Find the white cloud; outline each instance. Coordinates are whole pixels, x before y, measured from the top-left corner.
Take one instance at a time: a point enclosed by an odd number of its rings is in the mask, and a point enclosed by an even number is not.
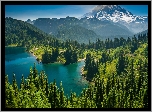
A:
[[[97,5],[79,5],[77,6],[81,8],[85,11],[83,12],[87,12],[87,13],[92,11],[96,6]]]

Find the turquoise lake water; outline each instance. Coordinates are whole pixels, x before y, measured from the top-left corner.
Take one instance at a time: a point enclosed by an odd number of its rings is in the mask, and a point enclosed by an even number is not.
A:
[[[74,93],[75,91],[77,95],[80,95],[82,89],[88,86],[88,81],[85,80],[81,75],[81,74],[80,70],[85,63],[83,61],[73,64],[65,66],[62,66],[64,65],[58,63],[46,64],[39,63],[37,62],[35,57],[32,54],[25,52],[25,48],[7,47],[5,49],[5,74],[7,74],[9,78],[9,82],[12,83],[12,81],[13,71],[15,74],[18,85],[20,85],[22,74],[24,75],[24,79],[25,77],[26,79],[29,74],[29,72],[31,65],[33,68],[34,63],[36,63],[36,67],[39,73],[42,70],[44,70],[47,75],[48,73],[48,79],[49,83],[54,81],[53,80],[55,79],[58,87],[59,87],[61,81],[64,88],[65,95],[70,93],[71,89]]]

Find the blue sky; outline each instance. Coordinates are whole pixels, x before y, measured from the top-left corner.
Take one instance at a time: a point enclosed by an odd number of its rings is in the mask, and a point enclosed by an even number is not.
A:
[[[80,17],[86,13],[91,12],[91,10],[97,5],[6,5],[5,8],[5,17],[11,17],[16,19],[25,21],[25,20],[29,19],[34,20],[38,18],[64,18],[68,16],[73,17]],[[148,6],[146,5],[120,5],[121,7],[126,9],[127,10],[131,12],[135,15],[140,16],[147,16],[148,14]]]

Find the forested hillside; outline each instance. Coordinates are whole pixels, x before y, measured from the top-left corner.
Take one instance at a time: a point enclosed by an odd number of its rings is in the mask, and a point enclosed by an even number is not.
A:
[[[14,44],[16,46],[28,46],[32,44],[39,43],[41,42],[42,43],[47,40],[56,41],[58,40],[52,37],[54,36],[52,36],[47,34],[42,31],[36,27],[28,23],[24,22],[20,20],[18,20],[11,18],[6,17],[5,20],[5,46],[11,45]]]
[[[88,44],[90,39],[91,42],[95,42],[97,40],[95,39],[101,38],[102,40],[102,37],[96,34],[94,31],[90,30],[87,29],[78,25],[74,25],[76,26],[68,26],[68,27],[66,26],[62,26],[58,28],[58,32],[56,36],[64,41],[70,39],[74,41],[76,41],[80,43],[86,43]]]
[[[45,32],[49,34],[51,34],[57,37],[59,37],[65,40],[68,38],[69,38],[72,40],[76,40],[80,43],[86,43],[85,41],[86,39],[92,41],[92,43],[95,39],[93,38],[98,38],[102,40],[104,40],[106,39],[104,38],[109,36],[110,39],[112,39],[111,37],[117,36],[118,38],[122,36],[126,37],[127,36],[133,35],[133,34],[129,29],[122,25],[121,25],[118,23],[115,24],[109,21],[101,21],[96,18],[88,18],[90,19],[85,18],[81,18],[80,20],[74,17],[67,17],[65,18],[61,18],[59,19],[55,18],[49,19],[51,18],[39,18],[34,21],[33,25]],[[64,31],[66,30],[65,34],[64,32],[63,34],[61,28],[66,28]],[[82,41],[79,40],[78,37],[81,38]],[[80,32],[76,35],[74,34],[78,32]],[[83,30],[80,30],[81,29]]]
[[[126,39],[122,38],[116,38],[113,40],[109,39],[109,38],[104,41],[97,39],[96,42],[89,42],[89,44],[80,44],[76,41],[67,40],[64,42],[60,41],[42,33],[36,29],[31,25],[27,23],[9,18],[6,18],[6,28],[5,37],[6,41],[5,45],[16,44],[20,46],[26,46],[28,50],[33,52],[38,58],[39,55],[43,63],[49,63],[59,61],[63,62],[66,65],[77,62],[79,58],[80,59],[85,59],[85,65],[82,69],[82,75],[87,78],[85,79],[90,81],[90,85],[86,88],[83,89],[80,95],[76,96],[76,93],[72,92],[70,96],[64,96],[64,89],[61,81],[60,87],[57,87],[55,81],[49,84],[47,76],[50,74],[45,74],[45,71],[38,72],[35,65],[30,68],[30,73],[28,77],[22,76],[20,87],[17,86],[17,82],[14,73],[12,85],[9,81],[8,83],[8,77],[5,73],[5,107],[8,108],[149,108],[148,101],[148,90],[149,92],[148,83],[149,83],[148,76],[148,33],[139,36]],[[20,25],[18,27],[17,25],[19,21]],[[11,36],[15,33],[14,37]],[[13,21],[10,24],[9,21]],[[32,30],[34,32],[28,32]],[[13,26],[17,26],[13,28]],[[27,31],[24,29],[28,29]]]

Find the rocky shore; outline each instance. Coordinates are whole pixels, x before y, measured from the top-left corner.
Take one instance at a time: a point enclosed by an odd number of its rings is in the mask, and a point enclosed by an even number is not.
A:
[[[81,67],[81,71],[80,71],[82,76],[84,76],[84,67],[86,65],[83,65],[82,69]]]
[[[35,52],[29,51],[28,52],[34,56],[39,63],[43,62],[40,60],[39,59],[34,53]]]
[[[86,77],[84,72],[84,68],[85,64],[81,69],[81,74],[87,81],[92,82],[92,79],[88,77]]]

